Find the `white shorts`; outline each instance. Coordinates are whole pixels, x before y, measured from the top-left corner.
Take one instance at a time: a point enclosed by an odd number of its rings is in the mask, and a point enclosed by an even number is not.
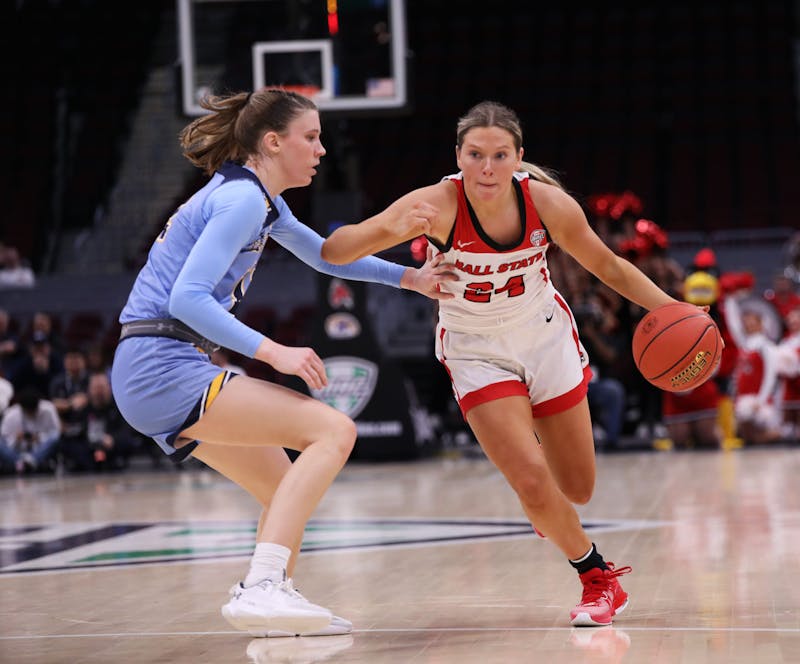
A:
[[[734,409],[736,419],[742,422],[750,422],[762,428],[770,430],[778,429],[781,422],[781,414],[778,408],[774,405],[770,403],[765,404],[760,402],[756,394],[746,394],[736,398]]]
[[[576,325],[569,307],[557,293],[551,306],[545,306],[529,319],[511,327],[484,333],[459,332],[445,329],[441,323],[437,327],[435,356],[443,365],[451,378],[454,394],[464,416],[472,408],[483,403],[510,396],[520,395],[529,397],[534,418],[563,412],[580,402],[586,396],[588,383],[592,376],[588,356],[579,339]]]

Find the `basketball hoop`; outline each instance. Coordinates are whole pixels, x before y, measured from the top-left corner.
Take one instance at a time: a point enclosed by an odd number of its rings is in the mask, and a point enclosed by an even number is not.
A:
[[[313,99],[320,93],[321,89],[320,86],[299,84],[293,84],[291,85],[281,85],[280,87],[285,90],[294,92],[303,96]]]

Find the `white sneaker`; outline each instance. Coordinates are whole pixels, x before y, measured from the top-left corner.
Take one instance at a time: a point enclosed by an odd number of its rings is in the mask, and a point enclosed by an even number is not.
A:
[[[293,589],[290,581],[274,581],[266,579],[256,584],[245,588],[240,582],[230,589],[232,597],[229,602],[222,607],[222,614],[231,625],[254,636],[263,636],[272,631],[283,631],[295,634],[318,631],[324,629],[331,623],[332,613],[324,608],[311,603]]]
[[[353,626],[351,622],[343,618],[333,615],[330,624],[322,629],[308,632],[293,633],[285,631],[275,630],[270,630],[263,635],[269,638],[299,636],[327,636],[351,634]],[[293,585],[292,579],[287,579],[284,583],[288,591],[303,601],[307,601]]]
[[[302,636],[306,637],[321,636],[330,636],[351,634],[353,626],[351,622],[343,618],[333,615],[329,625],[320,630],[308,632],[295,633],[277,630],[270,630],[263,634],[263,636],[269,638]]]

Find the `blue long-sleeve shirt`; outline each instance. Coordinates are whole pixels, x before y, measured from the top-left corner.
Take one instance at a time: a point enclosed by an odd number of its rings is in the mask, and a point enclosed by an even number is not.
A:
[[[144,319],[177,318],[211,341],[252,358],[263,339],[262,334],[237,320],[230,310],[244,297],[269,236],[316,270],[343,278],[373,282],[398,287],[405,267],[373,257],[368,257],[347,265],[333,265],[322,260],[320,253],[323,238],[296,218],[280,195],[273,200],[252,171],[232,163],[227,163],[170,218],[151,248],[147,262],[140,272],[120,317],[121,323]]]

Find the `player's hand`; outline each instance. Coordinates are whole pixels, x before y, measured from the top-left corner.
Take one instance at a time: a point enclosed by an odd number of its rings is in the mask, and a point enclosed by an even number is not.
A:
[[[432,299],[441,300],[454,298],[454,294],[441,290],[442,283],[449,281],[457,281],[459,277],[452,264],[444,262],[444,254],[440,253],[433,257],[433,248],[428,245],[426,262],[418,269],[408,268],[404,273],[400,284],[402,288],[415,291]]]
[[[256,358],[270,365],[278,371],[285,374],[298,376],[307,384],[309,388],[318,390],[324,388],[328,382],[324,364],[314,350],[308,347],[298,347],[286,346],[265,338],[261,344],[256,354]]]
[[[87,407],[89,402],[87,394],[83,392],[79,392],[72,395],[69,399],[69,406],[74,410],[82,410]]]
[[[704,313],[709,314],[710,314],[710,305],[705,305],[699,306],[698,304],[698,308],[700,308]],[[719,338],[722,344],[722,349],[724,349],[726,345],[724,339],[721,334],[720,334]]]
[[[400,238],[404,239],[421,235],[431,235],[431,223],[438,215],[438,209],[434,206],[425,202],[417,202],[404,213],[393,225],[391,231]]]

